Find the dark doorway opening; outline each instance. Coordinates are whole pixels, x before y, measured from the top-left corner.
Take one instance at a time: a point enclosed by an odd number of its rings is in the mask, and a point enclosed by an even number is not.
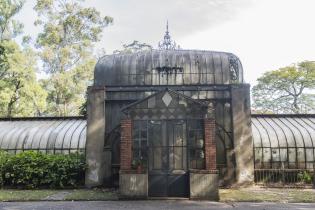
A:
[[[187,144],[186,126],[186,120],[148,120],[148,143],[149,147],[148,154],[149,196],[156,197],[189,197],[189,187],[188,164],[187,158],[188,156]]]

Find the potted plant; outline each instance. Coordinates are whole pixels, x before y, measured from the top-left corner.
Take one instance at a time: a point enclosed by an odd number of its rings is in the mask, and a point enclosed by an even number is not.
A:
[[[142,159],[142,157],[139,159],[134,159],[132,162],[132,168],[135,169],[136,169],[137,173],[142,173],[144,169],[145,165],[145,160]]]

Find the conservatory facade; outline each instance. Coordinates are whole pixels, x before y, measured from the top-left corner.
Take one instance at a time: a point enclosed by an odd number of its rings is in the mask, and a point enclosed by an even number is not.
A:
[[[94,86],[89,88],[87,128],[87,162],[89,167],[86,178],[87,185],[97,185],[104,182],[108,184],[118,183],[122,197],[182,197],[216,199],[218,195],[218,185],[241,184],[253,183],[254,177],[254,169],[252,135],[250,119],[250,108],[249,85],[243,83],[243,71],[241,63],[237,57],[230,53],[209,51],[187,50],[174,50],[164,49],[112,55],[106,56],[100,59],[95,68],[94,79]]]
[[[174,49],[167,30],[161,50],[151,50],[132,53],[123,53],[105,56],[99,59],[94,71],[94,83],[88,90],[87,117],[64,117],[10,118],[0,119],[0,149],[15,153],[28,150],[35,150],[47,153],[59,153],[68,154],[74,152],[85,153],[87,167],[85,181],[87,187],[104,185],[119,188],[121,197],[143,198],[152,197],[183,197],[218,200],[218,187],[234,185],[242,186],[266,180],[261,174],[279,169],[287,170],[290,174],[294,170],[314,170],[315,115],[250,115],[250,89],[249,84],[244,83],[242,65],[238,57],[231,53],[210,51]]]

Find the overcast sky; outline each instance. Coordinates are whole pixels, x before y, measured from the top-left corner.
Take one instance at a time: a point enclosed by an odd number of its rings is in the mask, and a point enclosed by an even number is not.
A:
[[[116,49],[120,49],[122,44],[127,44],[135,40],[148,43],[155,47],[164,35],[166,22],[168,19],[171,36],[183,49],[193,49],[210,50],[231,52],[237,55],[241,59],[245,73],[245,80],[253,85],[256,79],[265,71],[272,70],[305,60],[315,60],[315,0],[309,0],[85,0],[86,5],[95,7],[104,15],[108,15],[114,17],[114,24],[104,29],[101,42],[97,44],[97,49],[105,49],[108,54]],[[25,24],[25,33],[35,37],[38,30],[33,24],[36,15],[33,9],[36,0],[27,0],[24,8],[17,18]]]

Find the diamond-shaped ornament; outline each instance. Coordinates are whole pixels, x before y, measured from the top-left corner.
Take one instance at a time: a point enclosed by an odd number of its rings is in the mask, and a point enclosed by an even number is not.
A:
[[[162,98],[162,100],[167,107],[168,107],[172,100],[172,97],[171,96],[167,91]]]

